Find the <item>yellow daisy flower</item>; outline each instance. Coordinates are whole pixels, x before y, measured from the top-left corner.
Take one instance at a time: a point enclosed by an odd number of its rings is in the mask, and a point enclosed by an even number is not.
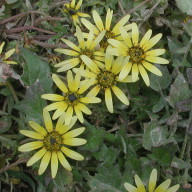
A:
[[[79,0],[77,4],[76,5],[76,0],[73,0],[69,3],[64,4],[64,7],[63,11],[67,13],[71,16],[74,23],[74,25],[80,24],[79,17],[91,17],[88,14],[84,13],[78,11],[80,8],[82,4],[83,0]]]
[[[94,88],[87,94],[90,96],[96,96],[102,89],[105,93],[105,101],[107,108],[111,114],[112,112],[113,114],[113,106],[112,95],[111,90],[112,90],[119,100],[126,105],[129,105],[129,101],[127,97],[117,86],[117,82],[132,82],[131,78],[127,76],[124,80],[120,81],[118,77],[118,75],[121,70],[123,65],[127,62],[128,62],[128,57],[124,58],[121,56],[117,57],[116,61],[115,59],[114,61],[114,57],[106,52],[105,61],[105,65],[102,69],[92,70],[92,71],[80,69],[74,69],[75,73],[76,72],[80,71],[81,75],[87,78],[91,78],[94,79]],[[81,58],[85,63],[89,63],[92,61],[86,56],[81,56]]]
[[[80,76],[78,72],[74,78],[73,77],[72,72],[69,70],[67,74],[68,88],[65,84],[57,75],[53,74],[52,78],[55,83],[59,89],[63,92],[63,95],[53,94],[46,94],[42,95],[42,98],[53,101],[55,101],[55,102],[45,107],[45,109],[49,111],[56,110],[54,114],[53,115],[53,119],[57,119],[62,113],[66,111],[65,124],[68,126],[72,118],[74,112],[81,123],[85,122],[83,116],[82,112],[88,115],[92,114],[91,113],[90,109],[84,104],[91,103],[98,103],[102,101],[99,98],[91,96],[85,96],[85,98],[82,94],[93,84],[93,81],[91,80],[80,81]]]
[[[172,180],[168,179],[161,184],[156,188],[157,176],[157,170],[155,169],[153,169],[151,174],[150,177],[148,187],[148,192],[175,192],[179,189],[180,185],[179,184],[175,185],[170,188],[169,187],[171,183],[171,181]],[[124,186],[127,190],[129,192],[145,192],[147,191],[143,183],[137,174],[136,176],[135,174],[135,182],[137,187],[135,187],[128,183],[125,183]]]
[[[85,55],[89,57],[93,62],[86,64],[88,68],[92,69],[96,69],[99,67],[97,66],[102,67],[103,65],[102,61],[104,61],[104,53],[96,49],[96,47],[105,35],[105,31],[103,31],[95,38],[93,31],[93,30],[90,31],[88,35],[88,37],[86,41],[84,39],[83,34],[80,28],[78,27],[75,29],[77,30],[76,34],[78,41],[79,45],[77,46],[73,43],[70,41],[65,39],[61,39],[62,41],[68,45],[71,49],[64,49],[60,48],[54,50],[57,52],[62,53],[66,55],[72,56],[73,58],[63,61],[55,65],[55,67],[59,67],[60,68],[56,71],[58,72],[62,72],[70,69],[79,65],[79,63],[82,67],[85,63],[82,61],[81,56],[81,55]]]
[[[111,39],[107,41],[116,48],[113,48],[109,49],[109,53],[113,55],[120,56],[118,55],[126,56],[130,56],[130,60],[129,61],[122,69],[119,75],[119,79],[124,79],[129,73],[132,69],[132,78],[134,82],[138,77],[139,73],[140,73],[143,79],[148,87],[150,83],[148,75],[146,71],[146,69],[155,74],[159,76],[163,76],[160,70],[151,63],[163,64],[167,64],[170,62],[169,61],[163,58],[159,57],[161,55],[165,53],[165,49],[159,49],[149,50],[161,39],[162,35],[161,33],[160,33],[151,38],[152,32],[152,30],[148,30],[142,39],[139,44],[139,32],[138,27],[135,22],[132,25],[132,31],[131,36],[127,33],[123,27],[119,28],[122,36],[125,42],[121,42],[117,40]]]
[[[15,52],[15,48],[12,49],[3,54],[3,52],[2,54],[3,48],[5,44],[5,42],[2,42],[0,46],[0,61],[1,63],[12,64],[17,64],[17,62],[13,61],[10,59],[11,55]]]
[[[106,30],[105,36],[103,40],[102,40],[100,44],[102,48],[106,48],[108,46],[107,39],[113,39],[122,40],[122,38],[119,29],[120,27],[124,27],[126,31],[130,30],[131,29],[131,25],[125,25],[129,19],[130,17],[130,15],[127,15],[122,18],[113,28],[111,26],[113,14],[113,10],[108,9],[105,21],[105,24],[103,23],[101,18],[97,11],[95,10],[94,9],[92,13],[95,24],[94,26],[92,23],[85,19],[84,18],[82,19],[81,20],[85,27],[90,30],[94,30],[94,34],[97,35],[104,30]]]
[[[51,168],[52,178],[55,178],[58,168],[58,159],[62,165],[66,170],[71,171],[71,167],[65,157],[66,156],[72,159],[80,161],[84,160],[84,157],[78,153],[66,147],[67,146],[78,146],[86,144],[86,139],[75,138],[85,131],[85,127],[82,127],[69,131],[75,123],[77,119],[76,117],[73,117],[69,125],[68,126],[64,124],[65,114],[63,113],[58,120],[55,129],[53,126],[52,121],[50,115],[47,110],[44,110],[43,113],[45,128],[33,121],[30,121],[29,124],[34,131],[26,130],[21,130],[20,133],[26,136],[37,140],[24,144],[17,149],[22,152],[26,152],[41,148],[41,149],[32,156],[27,163],[27,166],[30,166],[42,158],[38,172],[40,176],[46,169],[51,160]]]

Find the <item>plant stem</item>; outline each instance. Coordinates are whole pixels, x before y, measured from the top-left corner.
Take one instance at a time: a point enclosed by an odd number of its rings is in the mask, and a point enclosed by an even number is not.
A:
[[[180,156],[179,158],[182,159],[183,159],[183,158],[187,144],[188,138],[188,134],[186,130],[185,135],[182,146]]]
[[[15,91],[13,87],[9,81],[6,81],[6,84],[9,88],[14,98],[15,102],[18,102],[19,100]]]

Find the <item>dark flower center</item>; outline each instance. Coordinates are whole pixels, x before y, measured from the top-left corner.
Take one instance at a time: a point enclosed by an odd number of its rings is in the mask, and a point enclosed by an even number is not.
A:
[[[140,47],[139,46],[135,46],[133,47],[128,50],[128,55],[130,56],[130,60],[133,64],[134,63],[140,64],[145,58],[145,54],[144,50]]]
[[[105,70],[101,70],[99,74],[97,76],[97,81],[101,88],[103,88],[103,89],[112,87],[116,82],[116,75],[114,74],[110,71],[108,71],[104,69]]]
[[[79,103],[79,101],[80,95],[76,93],[72,92],[68,92],[65,97],[65,101],[69,104],[67,105],[75,105]]]

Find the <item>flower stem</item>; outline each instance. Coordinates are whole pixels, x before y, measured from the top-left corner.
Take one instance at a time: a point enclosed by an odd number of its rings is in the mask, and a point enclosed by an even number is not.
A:
[[[19,100],[17,96],[16,92],[13,87],[9,81],[7,81],[6,84],[9,88],[14,98],[15,102],[18,102]]]

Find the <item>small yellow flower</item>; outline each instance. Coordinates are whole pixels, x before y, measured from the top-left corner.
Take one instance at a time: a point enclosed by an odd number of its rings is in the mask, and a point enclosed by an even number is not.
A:
[[[69,3],[64,4],[64,7],[63,11],[67,13],[71,16],[74,23],[74,25],[80,24],[79,17],[91,17],[88,14],[84,13],[78,11],[80,8],[82,4],[83,0],[79,0],[77,4],[76,5],[76,0],[73,0]]]
[[[21,130],[20,133],[26,136],[38,140],[21,145],[18,150],[22,152],[26,152],[41,148],[41,149],[34,154],[28,161],[27,166],[30,166],[42,158],[38,172],[40,176],[46,169],[51,160],[51,168],[52,178],[55,178],[58,168],[58,159],[62,165],[66,170],[70,171],[72,170],[70,165],[66,159],[65,155],[70,158],[76,160],[80,161],[84,160],[84,157],[78,153],[72,150],[67,148],[66,146],[78,146],[86,144],[86,139],[75,138],[85,131],[85,127],[77,128],[71,131],[69,131],[75,123],[77,119],[76,117],[73,117],[69,125],[68,126],[64,124],[65,114],[63,113],[58,120],[55,129],[53,126],[52,121],[49,112],[44,109],[43,114],[45,128],[33,121],[30,121],[29,124],[34,131],[26,130]]]
[[[157,170],[155,169],[153,169],[151,174],[150,177],[148,187],[148,192],[175,192],[179,189],[180,185],[179,184],[175,185],[170,188],[169,187],[171,183],[171,181],[172,180],[168,179],[161,184],[156,188],[157,176]],[[136,176],[135,174],[135,182],[137,187],[135,187],[128,183],[125,183],[124,186],[127,190],[129,192],[146,192],[146,189],[143,183],[137,174]]]
[[[55,65],[55,67],[59,67],[60,68],[56,71],[58,72],[62,72],[70,69],[79,65],[82,66],[85,64],[82,60],[80,56],[83,55],[85,55],[89,57],[94,62],[88,63],[86,63],[87,67],[95,69],[99,67],[97,66],[103,66],[102,61],[104,61],[104,53],[96,49],[96,47],[105,35],[105,31],[102,32],[95,38],[94,34],[92,30],[89,32],[88,37],[86,41],[84,39],[83,34],[80,28],[78,26],[76,34],[78,41],[79,45],[77,46],[73,43],[72,42],[65,39],[61,39],[62,41],[68,45],[71,49],[64,49],[60,48],[54,50],[57,52],[62,53],[66,55],[72,56],[73,58],[63,61]]]
[[[140,73],[143,79],[147,86],[151,85],[150,84],[149,78],[146,69],[155,74],[159,76],[163,76],[160,70],[151,63],[163,64],[167,64],[170,62],[169,61],[163,58],[159,57],[161,55],[165,53],[165,49],[159,49],[149,50],[161,39],[162,35],[160,33],[151,38],[152,32],[152,30],[148,30],[142,39],[139,44],[139,32],[138,27],[135,22],[132,25],[132,31],[131,36],[127,33],[123,27],[119,28],[122,36],[125,42],[121,42],[117,40],[111,39],[107,41],[116,48],[113,48],[109,49],[109,53],[113,55],[120,56],[118,55],[126,56],[130,56],[130,60],[129,61],[122,69],[119,76],[120,79],[124,79],[129,73],[132,69],[132,78],[134,82],[138,77],[139,73]]]
[[[55,83],[58,87],[63,93],[63,95],[53,94],[46,94],[42,95],[42,98],[53,101],[57,101],[45,107],[45,109],[49,111],[56,110],[53,116],[53,119],[57,119],[62,113],[66,111],[65,123],[67,126],[70,122],[74,112],[81,123],[85,122],[83,116],[82,112],[87,114],[88,115],[92,114],[89,108],[85,106],[85,104],[90,103],[98,103],[102,101],[99,98],[90,96],[85,96],[85,98],[82,94],[93,84],[93,81],[91,80],[80,81],[80,76],[78,72],[75,77],[74,79],[72,73],[69,69],[67,74],[68,88],[67,87],[64,82],[62,82],[60,78],[57,75],[53,74],[52,78]]]
[[[112,29],[111,25],[113,16],[113,10],[108,9],[106,17],[105,24],[103,23],[101,18],[97,11],[95,10],[94,9],[92,13],[95,24],[94,26],[92,23],[85,19],[84,18],[82,19],[81,20],[85,27],[90,30],[94,30],[94,34],[97,35],[104,30],[106,31],[104,39],[100,42],[102,48],[106,48],[108,45],[107,40],[110,39],[122,40],[122,38],[119,29],[120,27],[124,27],[126,31],[130,30],[131,29],[131,25],[125,25],[129,19],[130,17],[130,15],[127,15],[122,18]]]
[[[10,57],[15,51],[15,48],[12,49],[3,54],[2,51],[5,44],[5,42],[2,42],[0,46],[0,61],[1,63],[12,64],[17,64],[17,62],[11,60]]]
[[[90,96],[96,96],[102,89],[105,93],[105,101],[107,108],[109,112],[113,113],[113,103],[111,89],[116,96],[117,96],[120,101],[126,105],[130,105],[128,99],[124,93],[117,87],[117,82],[132,82],[131,77],[128,76],[124,79],[120,81],[118,77],[118,75],[122,68],[124,64],[128,61],[128,57],[124,58],[121,56],[117,57],[116,61],[115,59],[114,61],[114,57],[106,52],[105,61],[105,65],[106,66],[101,69],[89,71],[89,70],[78,69],[74,69],[74,71],[80,71],[81,75],[87,78],[91,78],[94,79],[94,88],[87,94]],[[88,63],[92,61],[86,56],[81,56],[82,60],[86,63]]]

